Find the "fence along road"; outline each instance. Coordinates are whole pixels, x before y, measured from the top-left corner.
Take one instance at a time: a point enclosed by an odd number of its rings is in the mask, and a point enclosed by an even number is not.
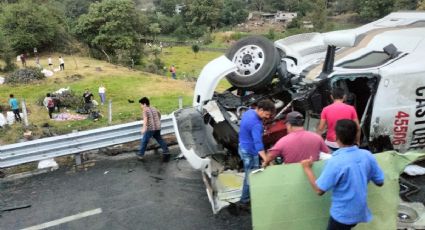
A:
[[[128,123],[96,129],[72,133],[64,135],[45,138],[19,143],[2,146],[0,146],[0,168],[4,168],[41,160],[73,154],[100,148],[129,142],[141,139],[141,127],[142,121]],[[161,134],[172,134],[174,131],[171,115],[166,115],[161,118],[162,125]]]

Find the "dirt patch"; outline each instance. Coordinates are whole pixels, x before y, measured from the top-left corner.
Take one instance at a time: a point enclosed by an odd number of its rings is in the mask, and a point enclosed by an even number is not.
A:
[[[84,78],[82,75],[78,74],[72,74],[74,75],[66,76],[65,78],[66,80],[71,81],[78,81]]]

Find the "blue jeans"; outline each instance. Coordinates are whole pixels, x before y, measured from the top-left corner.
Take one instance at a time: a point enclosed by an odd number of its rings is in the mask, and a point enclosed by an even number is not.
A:
[[[101,99],[101,103],[104,104],[106,100],[105,93],[99,93],[100,99]]]
[[[152,137],[156,140],[162,149],[164,155],[165,154],[169,154],[169,151],[167,145],[160,135],[160,130],[149,130],[151,131],[146,131],[143,135],[142,139],[141,140],[140,151],[139,156],[144,156],[144,154],[146,150],[147,145],[149,141]]]
[[[254,170],[259,168],[259,158],[258,154],[253,155],[247,151],[239,147],[238,152],[240,156],[243,163],[245,175],[242,192],[242,195],[240,201],[242,203],[248,203],[250,200],[249,179],[249,174]]]

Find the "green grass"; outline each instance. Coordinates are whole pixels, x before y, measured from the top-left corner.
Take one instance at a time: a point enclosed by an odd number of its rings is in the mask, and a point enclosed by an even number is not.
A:
[[[113,65],[105,62],[85,57],[75,57],[65,56],[65,71],[55,73],[54,77],[28,85],[0,85],[0,103],[6,105],[10,93],[20,100],[25,98],[29,112],[30,129],[36,137],[44,136],[45,129],[41,128],[46,122],[51,126],[50,130],[56,134],[68,133],[74,130],[85,130],[107,125],[107,105],[99,106],[100,111],[106,116],[98,121],[87,120],[79,121],[51,121],[45,108],[39,105],[39,99],[44,97],[45,93],[68,87],[79,95],[82,95],[85,88],[89,88],[93,93],[96,100],[100,101],[97,91],[100,84],[105,84],[107,99],[112,99],[112,106],[113,114],[112,118],[113,124],[135,121],[141,119],[140,107],[137,101],[143,96],[149,97],[152,105],[158,108],[164,114],[168,114],[177,109],[179,96],[183,98],[183,105],[188,106],[192,105],[193,91],[196,82],[183,79],[183,73],[196,77],[206,63],[222,54],[218,52],[208,52],[200,51],[196,58],[190,47],[173,47],[163,51],[161,57],[167,65],[175,64],[178,72],[178,80],[174,80],[169,77],[160,76]],[[10,127],[0,129],[0,144],[13,143],[22,138],[22,134],[25,130],[21,124],[15,124]],[[83,78],[76,81],[72,81],[65,78],[73,74],[81,74]],[[47,66],[47,54],[40,57],[41,65]],[[29,58],[26,65],[35,65],[34,60]],[[96,71],[96,67],[100,67],[103,71]],[[128,99],[136,101],[129,104]],[[52,54],[52,58],[60,55]]]
[[[175,65],[177,74],[177,78],[184,78],[184,76],[189,77],[197,77],[201,71],[204,65],[210,61],[224,54],[220,52],[200,51],[195,55],[190,47],[184,46],[178,46],[180,47],[165,48],[159,57],[163,60],[168,69],[171,65]],[[168,77],[171,74],[167,71]]]

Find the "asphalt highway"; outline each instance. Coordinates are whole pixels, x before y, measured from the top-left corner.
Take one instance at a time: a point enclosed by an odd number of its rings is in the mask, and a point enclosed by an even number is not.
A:
[[[137,161],[134,154],[122,154],[114,157],[99,155],[89,160],[81,167],[68,166],[62,167],[55,171],[13,180],[0,180],[0,207],[7,207],[31,205],[31,207],[3,212],[0,218],[0,230],[24,229],[109,229],[113,230],[154,229],[251,229],[251,216],[247,213],[233,215],[225,209],[216,215],[212,213],[200,172],[193,170],[185,160],[172,160],[168,163],[162,163],[159,155],[149,151],[144,162]],[[178,153],[178,148],[172,148],[173,159]]]

